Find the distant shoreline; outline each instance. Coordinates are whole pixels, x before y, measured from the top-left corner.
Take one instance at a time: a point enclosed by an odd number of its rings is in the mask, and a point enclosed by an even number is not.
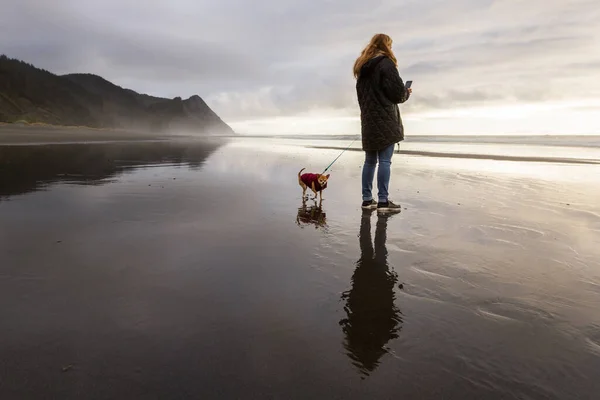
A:
[[[138,140],[156,140],[167,139],[168,136],[163,134],[151,134],[140,132],[124,130],[78,126],[59,126],[44,124],[14,124],[0,123],[0,145],[13,144],[59,143],[70,142],[92,142],[107,141]]]
[[[113,128],[102,128],[90,126],[80,125],[58,125],[41,122],[36,122],[18,121],[16,122],[0,122],[0,127],[24,127],[45,128],[68,129],[86,129],[108,131],[113,131],[119,129]]]
[[[86,143],[114,141],[155,141],[172,140],[178,138],[195,138],[194,135],[162,133],[153,133],[131,130],[111,128],[97,128],[82,126],[61,126],[46,124],[26,124],[0,123],[0,145],[54,144],[65,143]],[[212,136],[204,135],[197,138],[209,138]]]

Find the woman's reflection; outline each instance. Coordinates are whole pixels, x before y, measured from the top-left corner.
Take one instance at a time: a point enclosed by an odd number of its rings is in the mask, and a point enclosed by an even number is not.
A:
[[[392,215],[380,215],[377,219],[374,248],[371,241],[371,220],[372,210],[363,211],[360,227],[359,238],[361,254],[352,277],[352,285],[350,290],[343,293],[341,298],[346,301],[344,309],[348,317],[340,321],[345,337],[344,346],[351,361],[363,374],[368,375],[378,367],[380,358],[387,352],[386,344],[391,340],[397,338],[402,324],[401,312],[395,305],[395,294],[394,290],[398,277],[395,272],[389,270],[387,261],[386,234],[388,220]]]

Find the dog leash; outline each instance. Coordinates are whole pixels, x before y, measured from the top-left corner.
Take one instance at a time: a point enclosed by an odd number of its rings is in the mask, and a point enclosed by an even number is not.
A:
[[[358,138],[356,138],[337,156],[325,169],[322,174],[326,174],[325,173],[341,156],[345,151],[347,151]]]

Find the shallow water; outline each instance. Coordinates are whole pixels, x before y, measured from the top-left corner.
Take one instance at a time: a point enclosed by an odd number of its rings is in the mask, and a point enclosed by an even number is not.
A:
[[[381,216],[359,210],[361,153],[348,151],[334,166],[321,208],[311,200],[303,204],[296,176],[300,167],[319,173],[340,151],[308,148],[316,143],[263,139],[233,139],[223,143],[163,142],[0,147],[0,398],[451,398],[596,399],[600,390],[600,312],[600,190],[598,165],[427,157],[395,155],[391,197],[405,207],[400,215]],[[494,151],[510,154],[511,145]],[[346,147],[346,141],[329,145]]]

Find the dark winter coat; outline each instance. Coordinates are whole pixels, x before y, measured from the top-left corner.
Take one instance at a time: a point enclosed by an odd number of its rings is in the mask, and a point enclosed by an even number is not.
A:
[[[361,115],[362,148],[366,151],[381,150],[404,139],[404,132],[398,104],[403,103],[409,98],[410,94],[405,86],[393,61],[387,57],[382,55],[374,58],[366,62],[361,69],[356,85],[357,94]]]

